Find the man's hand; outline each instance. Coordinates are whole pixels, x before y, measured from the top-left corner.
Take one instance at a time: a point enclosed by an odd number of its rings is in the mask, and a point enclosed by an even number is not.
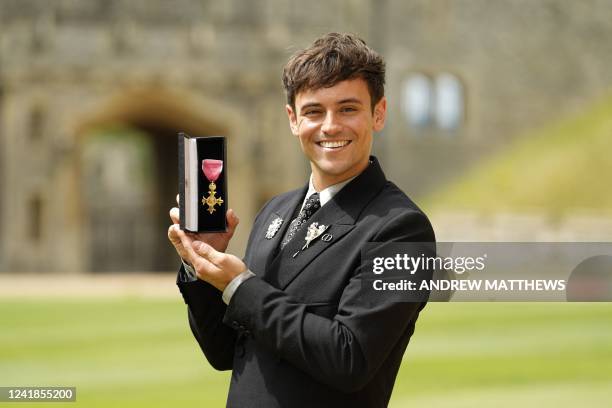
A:
[[[223,233],[189,233],[181,230],[179,226],[179,209],[175,207],[170,210],[170,217],[173,223],[168,230],[168,237],[179,255],[185,262],[193,266],[199,279],[206,281],[222,291],[233,278],[247,269],[245,264],[236,256],[224,253],[240,220],[230,208],[226,214],[229,231]]]
[[[193,259],[193,265],[197,275],[201,279],[209,283],[221,291],[238,275],[247,270],[247,267],[241,259],[231,254],[219,252],[205,243],[195,240],[192,244],[192,249],[196,255]]]
[[[233,210],[229,209],[226,214],[228,228],[228,232],[212,233],[186,233],[192,240],[196,240],[210,244],[216,251],[225,252],[239,222],[239,218],[235,214]],[[179,238],[173,232],[173,226],[180,224],[179,211],[178,207],[173,207],[170,211],[170,217],[173,223],[168,230],[168,237],[183,260],[188,260],[182,255],[187,255]],[[179,196],[177,195],[176,200],[178,205]]]
[[[174,224],[170,227],[169,234],[170,239],[185,262],[188,262],[195,270],[197,277],[209,283],[222,292],[232,279],[247,269],[247,267],[241,259],[233,255],[217,251],[210,245],[198,240],[195,240],[189,235],[180,229],[178,224]]]

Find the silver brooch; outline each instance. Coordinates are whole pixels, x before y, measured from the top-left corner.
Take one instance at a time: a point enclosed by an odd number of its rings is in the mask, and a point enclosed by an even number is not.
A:
[[[265,237],[267,239],[271,239],[275,236],[283,222],[283,220],[279,217],[275,217],[268,227]]]
[[[303,247],[302,250],[303,250],[309,247],[310,242],[312,241],[322,234],[330,226],[326,226],[322,224],[320,225],[316,222],[309,226],[305,237],[306,243]]]

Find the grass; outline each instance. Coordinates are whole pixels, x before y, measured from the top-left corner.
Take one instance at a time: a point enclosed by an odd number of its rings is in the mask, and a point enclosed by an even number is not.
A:
[[[612,310],[612,304],[526,303],[439,303],[428,305],[423,320],[419,322],[416,334],[406,354],[402,370],[397,382],[392,406],[432,406],[448,407],[469,406],[536,407],[544,404],[565,407],[581,406],[602,407],[609,403],[609,386],[612,382],[612,327],[609,323]]]
[[[498,153],[478,164],[458,180],[427,197],[423,203],[426,209],[465,209],[495,212],[506,210],[543,210],[553,215],[560,215],[577,209],[609,212],[612,208],[612,191],[609,187],[609,177],[612,173],[612,160],[609,153],[612,148],[612,95],[588,107],[581,113],[524,134],[507,147],[502,148]]]
[[[559,407],[587,406],[592,407],[607,406],[612,382],[612,304],[518,303],[439,303],[428,305],[418,323],[415,336],[410,344],[397,380],[391,406],[464,407],[484,407],[494,404],[498,407],[533,407],[552,404]],[[188,328],[184,303],[180,300],[144,299],[109,299],[105,300],[62,300],[0,301],[0,386],[68,385],[77,387],[77,402],[52,405],[72,407],[224,407],[230,373],[214,371],[204,359]],[[42,405],[22,403],[21,407]]]
[[[223,406],[228,382],[228,373],[218,373],[207,365],[187,326],[185,306],[181,301],[124,299],[126,300],[0,302],[0,321],[2,329],[0,336],[0,385],[66,385],[77,387],[77,403],[57,404],[53,406],[112,407]]]

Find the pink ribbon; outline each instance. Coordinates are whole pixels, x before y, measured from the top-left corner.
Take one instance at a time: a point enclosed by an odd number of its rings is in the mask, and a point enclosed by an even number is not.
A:
[[[209,181],[214,182],[218,179],[223,167],[223,160],[205,159],[202,162],[202,170],[204,174]]]

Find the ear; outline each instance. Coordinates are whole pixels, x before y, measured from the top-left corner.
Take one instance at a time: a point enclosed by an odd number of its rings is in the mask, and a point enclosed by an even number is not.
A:
[[[375,105],[373,116],[373,131],[377,132],[381,131],[384,127],[386,119],[387,107],[387,101],[384,95],[379,102]]]
[[[297,117],[295,112],[292,107],[288,104],[285,106],[289,121],[291,131],[294,136],[298,136],[298,130]]]

